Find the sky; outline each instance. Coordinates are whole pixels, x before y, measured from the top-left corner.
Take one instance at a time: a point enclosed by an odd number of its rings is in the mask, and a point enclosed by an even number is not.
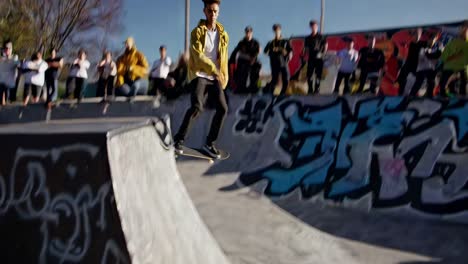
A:
[[[468,0],[326,0],[325,24],[324,33],[331,33],[377,29],[456,21],[468,19]],[[239,41],[243,38],[245,26],[250,25],[254,27],[254,37],[259,40],[262,47],[273,38],[272,27],[274,23],[282,24],[284,37],[310,34],[308,23],[311,19],[320,20],[320,0],[222,0],[219,20],[225,27],[230,37],[230,51],[232,51]],[[151,63],[159,57],[159,46],[163,44],[167,46],[169,56],[176,60],[184,48],[185,6],[185,0],[125,0],[123,22],[125,28],[121,36],[122,41],[128,36],[135,37],[138,49],[142,51]],[[191,11],[190,28],[194,28],[200,19],[204,17],[202,0],[191,0]],[[268,61],[262,55],[262,62]]]

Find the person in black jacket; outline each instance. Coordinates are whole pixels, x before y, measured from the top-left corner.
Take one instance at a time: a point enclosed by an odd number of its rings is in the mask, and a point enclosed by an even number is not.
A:
[[[361,69],[360,79],[360,83],[358,92],[363,92],[364,87],[368,79],[370,80],[370,92],[374,94],[376,93],[377,84],[379,79],[380,74],[385,64],[385,59],[383,51],[375,47],[376,41],[376,37],[371,37],[369,42],[369,46],[361,49],[360,52],[360,60],[357,67]]]
[[[403,95],[407,82],[408,75],[411,74],[416,75],[418,65],[420,50],[427,46],[427,42],[423,41],[422,38],[423,31],[421,27],[416,30],[416,34],[413,41],[410,43],[407,57],[401,69],[397,79],[399,86],[399,95]]]
[[[282,30],[281,25],[277,24],[273,25],[273,30],[275,33],[275,38],[267,44],[263,52],[270,57],[271,72],[272,76],[272,80],[268,87],[269,92],[273,93],[276,86],[278,85],[280,76],[281,74],[282,82],[282,86],[281,95],[285,94],[288,88],[290,75],[288,65],[289,62],[292,57],[292,48],[288,40],[282,38]]]
[[[245,37],[238,44],[232,53],[229,60],[229,64],[236,64],[236,70],[234,74],[234,79],[236,86],[235,93],[258,93],[258,83],[261,65],[258,61],[258,56],[260,52],[260,45],[258,41],[253,38],[253,28],[249,26],[245,28]],[[249,86],[248,81],[250,81]]]
[[[315,93],[319,93],[320,89],[321,79],[322,79],[324,63],[323,58],[327,50],[327,43],[326,39],[323,35],[318,32],[318,23],[315,21],[310,21],[309,25],[312,31],[310,35],[305,38],[304,48],[303,55],[308,54],[308,58],[307,77],[309,89],[308,88],[309,94]],[[313,87],[313,83],[312,78],[315,72],[315,87]]]

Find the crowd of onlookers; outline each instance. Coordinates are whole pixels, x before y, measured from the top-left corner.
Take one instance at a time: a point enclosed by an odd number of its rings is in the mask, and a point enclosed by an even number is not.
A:
[[[160,56],[150,67],[145,56],[136,49],[134,38],[128,38],[125,43],[125,51],[114,61],[111,52],[104,52],[102,60],[97,63],[96,71],[98,76],[96,95],[105,99],[109,96],[125,96],[131,99],[138,95],[150,95],[160,97],[175,98],[189,89],[187,82],[187,55],[182,55],[176,66],[167,53],[167,49],[164,45],[159,48]],[[451,94],[466,95],[466,88],[468,57],[468,30],[464,27],[458,36],[449,41],[444,47],[439,40],[440,34],[433,34],[428,38],[422,39],[423,29],[418,29],[409,47],[408,56],[404,62],[395,81],[401,95],[416,96],[426,81],[426,96],[433,96],[437,81],[440,88],[440,96],[445,97],[448,90]],[[2,47],[0,63],[0,103],[4,105],[9,101],[16,101],[21,76],[24,81],[23,100],[24,106],[31,102],[38,103],[41,99],[50,104],[58,99],[59,79],[60,73],[66,64],[55,49],[48,51],[48,58],[44,59],[41,52],[34,53],[31,58],[20,62],[13,52],[13,42],[7,41]],[[383,51],[376,47],[376,38],[371,36],[367,47],[356,51],[353,39],[345,38],[347,46],[336,54],[336,63],[339,69],[333,91],[337,94],[343,85],[343,94],[351,93],[353,85],[357,87],[354,92],[363,92],[365,85],[369,83],[368,92],[378,94],[378,82],[385,69],[385,57]],[[237,93],[257,93],[260,88],[260,73],[262,66],[258,58],[261,51],[259,42],[253,38],[253,30],[250,26],[245,28],[245,36],[234,49],[229,59],[230,71],[230,88]],[[264,48],[264,53],[270,58],[271,80],[263,89],[263,93],[273,93],[276,87],[281,87],[281,94],[285,94],[290,80],[289,63],[294,53],[289,40],[282,37],[281,24],[273,25],[274,37]],[[319,93],[324,69],[324,58],[328,51],[327,39],[319,31],[317,22],[310,21],[311,34],[304,39],[304,49],[301,56],[307,63],[307,85],[309,94]],[[68,68],[64,98],[82,99],[91,72],[91,64],[87,57],[86,51],[80,50]],[[408,89],[409,75],[412,79]],[[149,85],[146,79],[148,75]]]

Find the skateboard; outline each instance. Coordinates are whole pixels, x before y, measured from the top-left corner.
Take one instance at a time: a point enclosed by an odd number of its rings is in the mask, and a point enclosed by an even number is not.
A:
[[[230,154],[224,151],[220,150],[221,156],[220,158],[214,158],[210,156],[207,152],[201,149],[190,148],[186,146],[182,147],[182,153],[180,153],[176,151],[176,158],[182,156],[203,159],[208,161],[212,163],[216,160],[227,160],[230,156]]]

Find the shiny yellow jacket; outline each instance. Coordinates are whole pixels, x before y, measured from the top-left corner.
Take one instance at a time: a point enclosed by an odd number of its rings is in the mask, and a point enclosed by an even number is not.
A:
[[[220,38],[218,52],[218,57],[220,68],[219,72],[214,63],[204,55],[205,44],[205,40],[208,29],[206,25],[206,20],[200,20],[199,25],[191,32],[190,51],[190,57],[188,65],[189,70],[188,75],[189,82],[196,78],[197,78],[197,72],[203,72],[209,75],[218,75],[223,89],[225,89],[228,83],[229,78],[228,73],[228,51],[229,37],[222,24],[217,21],[217,28]]]
[[[126,76],[133,81],[137,79],[145,77],[148,73],[149,69],[149,65],[147,60],[145,56],[134,48],[131,50],[126,52],[118,58],[117,63],[117,79],[116,86],[119,87],[123,85],[125,81]]]

